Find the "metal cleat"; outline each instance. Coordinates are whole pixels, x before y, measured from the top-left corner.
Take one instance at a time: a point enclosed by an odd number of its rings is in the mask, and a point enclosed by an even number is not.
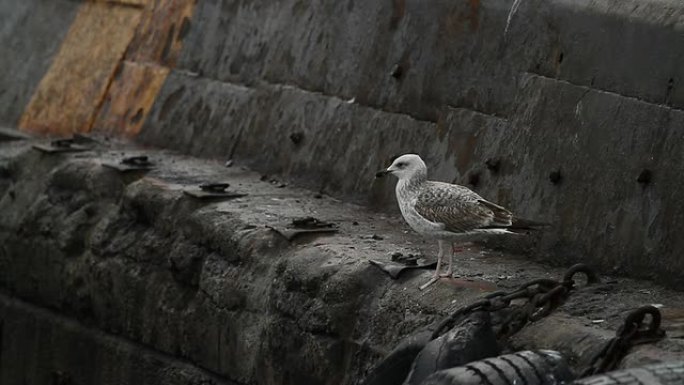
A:
[[[185,194],[194,198],[202,200],[225,200],[243,197],[249,194],[229,191],[226,189],[231,185],[228,183],[205,183],[199,185],[198,188],[190,188],[183,191]]]
[[[289,241],[291,241],[303,235],[320,234],[330,234],[338,232],[337,226],[332,223],[319,220],[313,217],[305,217],[301,218],[294,218],[288,226],[266,226],[277,232]]]
[[[148,171],[154,168],[154,164],[149,160],[147,156],[142,155],[140,156],[134,156],[123,158],[119,163],[113,162],[104,162],[101,164],[105,167],[111,168],[123,173],[127,172],[136,171]]]
[[[430,262],[424,262],[422,263],[416,262],[416,264],[404,265],[399,264],[390,262],[385,262],[371,259],[369,262],[370,263],[389,275],[393,279],[398,279],[399,277],[404,271],[416,269],[430,269],[435,268],[437,263],[436,261]],[[437,280],[435,278],[435,283]]]
[[[34,148],[42,152],[50,154],[61,153],[66,153],[81,152],[86,151],[92,148],[83,145],[77,144],[73,138],[68,139],[64,139],[59,139],[53,140],[49,143],[36,144],[32,146]]]

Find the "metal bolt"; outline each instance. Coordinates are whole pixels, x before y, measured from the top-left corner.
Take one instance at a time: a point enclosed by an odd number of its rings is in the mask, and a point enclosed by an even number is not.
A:
[[[485,161],[485,163],[486,167],[493,173],[497,173],[500,169],[501,164],[501,160],[497,158],[490,158]]]
[[[122,164],[126,165],[143,167],[148,166],[152,164],[149,160],[147,156],[143,155],[139,156],[133,156],[124,158],[119,162]]]
[[[303,140],[304,138],[304,134],[301,132],[294,132],[296,133],[292,133],[289,137],[292,142],[296,145],[300,144]]]
[[[71,139],[56,139],[58,140],[54,140],[50,143],[52,147],[63,148],[70,148],[74,143],[75,142]]]
[[[650,183],[652,179],[652,171],[648,169],[643,169],[637,178],[637,182],[643,185],[646,185]]]
[[[395,64],[393,68],[392,67],[391,76],[394,78],[398,80],[403,76],[403,71],[404,73],[403,67],[399,64]]]
[[[475,187],[479,184],[480,180],[480,174],[476,172],[469,175],[468,182],[469,184]]]

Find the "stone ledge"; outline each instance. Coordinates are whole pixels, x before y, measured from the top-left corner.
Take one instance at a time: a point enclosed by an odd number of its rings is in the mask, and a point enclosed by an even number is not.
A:
[[[394,282],[368,263],[368,259],[386,259],[393,251],[434,253],[434,247],[405,232],[397,219],[327,197],[315,198],[312,192],[295,187],[282,188],[237,165],[227,169],[219,163],[148,149],[144,150],[159,167],[143,177],[122,177],[112,170],[100,166],[100,162],[142,152],[129,145],[116,145],[90,153],[51,156],[39,153],[25,144],[2,145],[0,160],[9,164],[11,184],[1,191],[0,208],[4,214],[0,228],[0,285],[9,295],[58,312],[100,330],[175,357],[235,382],[250,384],[322,384],[335,377],[345,384],[356,383],[377,360],[404,336],[495,288],[510,289],[534,277],[559,277],[560,271],[497,252],[475,249],[458,256],[457,269],[460,279],[451,284],[441,282],[422,293],[417,288],[431,272],[414,272]],[[599,316],[612,321],[593,328],[612,328],[625,310],[653,301],[653,295],[638,290],[658,290],[657,299],[669,308],[684,308],[680,295],[641,282],[622,280],[608,292],[617,299],[605,305],[605,293],[588,293],[562,311],[572,313],[573,322],[586,323]],[[269,226],[279,226],[306,214],[339,224],[339,234],[289,243]],[[250,193],[247,197],[225,202],[202,204],[182,195],[182,188],[209,180],[227,180],[235,190]],[[14,317],[3,311],[0,317]]]

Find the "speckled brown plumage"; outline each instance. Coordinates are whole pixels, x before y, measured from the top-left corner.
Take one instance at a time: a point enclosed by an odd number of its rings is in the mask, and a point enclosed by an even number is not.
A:
[[[462,186],[438,182],[426,181],[416,199],[415,209],[421,216],[430,221],[444,224],[444,230],[455,232],[466,232],[479,229],[496,228],[504,228],[512,225],[512,213],[503,207],[487,201],[474,192]]]

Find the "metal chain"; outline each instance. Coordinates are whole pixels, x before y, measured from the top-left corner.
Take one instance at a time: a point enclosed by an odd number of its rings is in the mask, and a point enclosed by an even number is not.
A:
[[[452,327],[456,321],[466,315],[479,311],[486,311],[492,313],[504,310],[510,310],[502,322],[498,334],[498,338],[505,338],[517,332],[529,322],[533,322],[548,315],[565,301],[570,292],[575,288],[575,277],[579,272],[587,276],[587,285],[600,282],[596,273],[584,264],[576,264],[567,270],[562,281],[545,278],[536,279],[528,282],[511,292],[502,291],[489,294],[483,299],[459,309],[442,320],[437,326],[432,335],[433,339],[438,337]],[[527,299],[523,305],[511,305],[514,300]]]
[[[590,363],[588,368],[583,372],[581,377],[589,376],[604,373],[616,369],[619,364],[633,346],[640,344],[658,341],[665,337],[665,331],[660,328],[661,322],[661,315],[659,310],[655,306],[644,306],[629,313],[625,319],[624,323],[618,330],[615,336],[604,345],[602,349],[595,354]],[[646,322],[646,315],[650,315],[650,322]]]

